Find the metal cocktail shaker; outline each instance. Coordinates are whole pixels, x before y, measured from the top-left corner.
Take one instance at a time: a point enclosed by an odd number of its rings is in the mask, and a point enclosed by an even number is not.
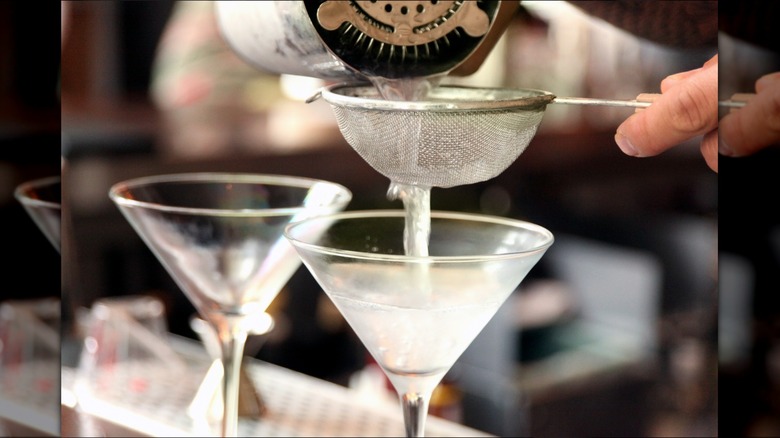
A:
[[[329,80],[345,80],[361,78],[358,74],[349,68],[327,49],[320,39],[308,15],[303,1],[215,1],[215,12],[223,37],[235,52],[247,62],[259,69],[273,73],[306,76]]]
[[[342,81],[359,80],[374,76],[392,78],[432,76],[450,71],[468,57],[480,44],[494,22],[501,2],[488,0],[390,1],[363,1],[304,0],[300,1],[215,1],[217,20],[224,38],[237,54],[250,64],[264,71]]]

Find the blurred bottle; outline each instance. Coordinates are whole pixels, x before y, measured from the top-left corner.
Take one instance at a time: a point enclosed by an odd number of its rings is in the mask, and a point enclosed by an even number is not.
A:
[[[463,396],[461,389],[459,388],[455,379],[445,376],[441,382],[434,390],[432,394],[429,406],[429,414],[451,421],[462,424],[463,416],[462,402]]]

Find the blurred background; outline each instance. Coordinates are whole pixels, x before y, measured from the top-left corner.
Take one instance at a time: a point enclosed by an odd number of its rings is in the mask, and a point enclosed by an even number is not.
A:
[[[526,219],[552,230],[557,242],[450,372],[432,404],[432,413],[496,435],[573,436],[716,436],[718,429],[718,176],[707,168],[695,140],[653,158],[627,158],[613,142],[614,130],[631,109],[550,105],[536,137],[517,161],[498,177],[480,184],[432,191],[432,209],[478,212]],[[343,141],[326,102],[303,103],[323,82],[256,71],[235,57],[219,36],[209,2],[67,2],[61,64],[61,133],[66,224],[63,239],[63,365],[75,367],[83,335],[78,316],[99,298],[143,294],[159,298],[165,305],[168,328],[173,334],[198,340],[189,323],[194,309],[107,197],[110,185],[134,176],[192,171],[221,171],[289,174],[326,179],[346,185],[355,194],[349,209],[402,207],[384,197],[389,181],[370,167]],[[471,85],[537,88],[562,96],[632,99],[642,92],[659,92],[659,82],[667,75],[702,66],[718,47],[671,47],[641,39],[588,14],[572,2],[524,1],[508,30],[484,65],[472,77],[447,79]],[[248,349],[248,355],[342,385],[387,395],[387,384],[372,371],[371,359],[305,269],[300,269],[269,309],[277,324],[261,349]],[[753,320],[746,309],[736,324],[743,329]],[[742,349],[752,336],[748,330],[737,344]],[[734,430],[747,430],[750,418]]]

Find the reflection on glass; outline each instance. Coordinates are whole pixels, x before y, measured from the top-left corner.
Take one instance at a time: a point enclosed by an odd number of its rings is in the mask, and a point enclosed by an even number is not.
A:
[[[14,195],[47,238],[59,253],[61,246],[61,179],[58,175],[21,183],[14,191]]]

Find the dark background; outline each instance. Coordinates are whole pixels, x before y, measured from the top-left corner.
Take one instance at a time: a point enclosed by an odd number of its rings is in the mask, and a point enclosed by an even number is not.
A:
[[[54,3],[43,6],[21,1],[0,2],[0,216],[3,230],[1,239],[4,250],[2,274],[5,284],[0,293],[0,299],[21,299],[60,295],[60,256],[44,236],[13,196],[13,190],[20,182],[60,174],[60,107],[58,94],[60,54],[59,39],[60,20],[59,5]]]
[[[777,352],[780,345],[780,254],[777,243],[770,240],[771,233],[780,230],[780,216],[775,192],[780,185],[780,148],[776,145],[749,157],[735,158],[720,157],[719,190],[719,248],[722,253],[737,254],[749,261],[754,270],[751,331],[752,341],[748,362],[738,367],[721,367],[719,385],[719,425],[723,436],[776,436],[780,431],[776,421],[780,414],[780,371],[777,367]],[[766,52],[754,61],[765,66],[758,74],[780,71],[780,40],[777,28],[773,23],[780,15],[780,6],[775,2],[745,1],[721,1],[719,23],[722,31]],[[727,58],[720,58],[720,79],[742,69],[742,65]]]

